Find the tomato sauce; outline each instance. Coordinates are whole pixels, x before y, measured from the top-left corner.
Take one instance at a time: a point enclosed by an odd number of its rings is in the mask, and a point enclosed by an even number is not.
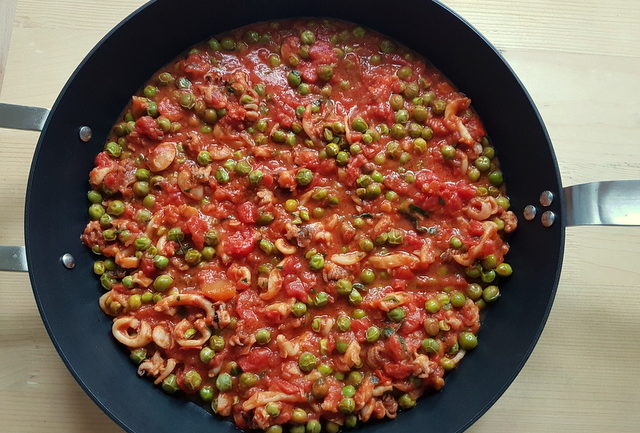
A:
[[[478,345],[479,311],[499,297],[498,282],[513,272],[504,259],[509,247],[503,236],[516,228],[495,151],[470,100],[421,57],[381,35],[346,22],[297,20],[252,25],[196,46],[153,75],[148,84],[135,95],[111,133],[90,174],[90,219],[81,240],[102,258],[93,266],[105,291],[99,306],[114,319],[113,336],[128,347],[141,375],[151,376],[166,392],[192,395],[223,416],[230,416],[239,427],[278,433],[288,423],[291,431],[334,431],[376,418],[394,418],[400,410],[409,410],[425,391],[443,388],[445,372],[454,369],[466,352]]]

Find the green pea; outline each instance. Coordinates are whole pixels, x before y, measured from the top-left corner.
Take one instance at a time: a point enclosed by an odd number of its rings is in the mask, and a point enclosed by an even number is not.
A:
[[[495,271],[499,276],[503,277],[507,277],[513,274],[512,267],[507,263],[501,263],[496,267]]]
[[[104,262],[102,261],[95,261],[93,267],[93,271],[96,275],[100,275],[104,274],[105,270]]]
[[[449,371],[453,370],[456,366],[456,364],[453,360],[449,358],[443,357],[440,361],[440,365],[442,366],[445,371]]]
[[[372,269],[368,268],[366,268],[361,271],[360,278],[360,280],[365,284],[369,284],[373,282],[374,281],[376,277],[375,273]]]
[[[114,229],[108,229],[103,231],[103,238],[108,241],[112,241],[116,240],[117,235],[117,231]]]
[[[130,359],[137,365],[139,364],[146,359],[147,355],[147,350],[143,348],[139,348],[132,351],[131,351],[130,355]]]
[[[302,186],[306,186],[310,184],[312,182],[314,175],[312,171],[308,169],[304,168],[300,168],[302,169],[299,169],[296,175],[296,180],[298,184]]]
[[[309,30],[304,30],[300,35],[300,39],[303,44],[312,44],[315,42],[316,38],[313,32]]]
[[[351,322],[351,320],[346,316],[339,316],[336,321],[337,326],[338,330],[342,332],[346,332],[350,330]]]
[[[141,299],[142,303],[147,304],[151,302],[152,302],[153,297],[153,293],[149,292],[146,292],[141,295]]]
[[[348,300],[349,298],[349,303],[352,305],[359,305],[362,301],[362,296],[358,290],[354,289],[353,289],[349,295]]]
[[[500,170],[496,170],[491,172],[490,172],[488,176],[488,179],[491,184],[495,186],[500,186],[503,182],[503,175],[501,171]]]
[[[185,384],[189,390],[194,391],[200,387],[202,383],[202,377],[196,370],[190,370],[184,374],[183,380]]]
[[[346,397],[352,397],[355,395],[356,391],[355,387],[352,385],[347,385],[342,388],[342,395]]]
[[[162,383],[162,389],[167,393],[172,394],[176,392],[179,388],[177,382],[177,378],[175,374],[171,374],[164,379]]]
[[[112,225],[113,218],[109,215],[108,214],[104,214],[100,217],[99,221],[101,228],[110,228]],[[115,230],[113,231],[117,233]]]
[[[424,122],[428,117],[428,110],[425,108],[421,106],[417,106],[413,108],[412,114],[413,118],[418,122]]]
[[[390,133],[393,138],[398,139],[402,139],[406,134],[406,130],[404,126],[400,123],[395,123],[391,128]]]
[[[448,159],[452,159],[455,157],[456,151],[455,147],[454,147],[450,145],[446,144],[441,146],[440,150],[443,157],[443,158]]]
[[[441,115],[444,114],[446,107],[447,103],[443,100],[439,99],[436,99],[433,103],[432,112],[437,115]]]
[[[231,389],[232,385],[232,380],[231,376],[227,373],[222,373],[217,376],[215,384],[217,389],[221,392],[225,392]]]
[[[313,209],[312,214],[314,218],[319,219],[323,217],[325,213],[325,210],[321,207],[317,207]]]
[[[386,53],[390,53],[394,52],[396,48],[394,43],[388,40],[382,40],[380,43],[379,48],[381,52]]]
[[[400,245],[403,243],[404,239],[404,235],[402,231],[395,229],[391,229],[387,234],[387,243],[391,245]]]
[[[401,110],[404,106],[405,101],[402,95],[398,94],[392,94],[390,97],[389,102],[392,109],[392,110],[396,111]]]
[[[215,350],[214,352],[211,348],[204,346],[201,350],[199,354],[200,359],[203,363],[207,364],[212,360],[215,355]]]
[[[301,84],[302,80],[300,71],[294,70],[292,70],[287,76],[287,80],[289,85],[293,87],[297,87]]]
[[[487,146],[483,148],[482,154],[490,159],[493,159],[495,156],[495,150],[494,148],[490,146]]]
[[[305,352],[300,355],[298,363],[301,370],[305,372],[309,372],[315,368],[317,364],[317,359],[313,353]]]
[[[154,207],[155,206],[155,202],[156,200],[154,195],[150,194],[146,196],[145,196],[143,200],[143,206],[146,208],[150,209]]]
[[[259,376],[253,373],[247,372],[245,372],[240,375],[239,380],[241,386],[245,388],[249,388],[253,387],[257,384],[259,380]]]
[[[200,151],[197,156],[197,163],[202,166],[206,166],[212,162],[212,158],[210,153],[207,151]]]
[[[481,276],[481,280],[486,283],[490,283],[494,281],[495,279],[496,274],[494,270],[488,270],[490,271],[482,272]]]
[[[260,185],[263,179],[264,175],[264,173],[260,170],[251,170],[248,175],[249,183],[254,186],[256,186]]]
[[[380,196],[382,192],[381,185],[378,183],[372,183],[366,187],[366,191],[365,196],[368,199],[375,199]]]
[[[272,417],[276,417],[280,415],[280,409],[278,404],[273,402],[270,402],[265,405],[265,409],[268,415]]]
[[[265,430],[265,433],[283,433],[283,430],[282,426],[278,425],[272,425]],[[290,431],[291,433],[291,430]]]
[[[430,299],[425,302],[425,308],[429,313],[434,314],[441,310],[441,305],[439,301],[435,299]]]
[[[312,270],[316,271],[320,270],[324,268],[325,261],[323,256],[320,254],[314,254],[309,260],[309,265]]]
[[[214,391],[212,387],[208,385],[207,385],[200,388],[199,393],[200,398],[205,402],[211,402],[213,399],[214,395]]]
[[[304,83],[301,83],[298,87],[297,89],[301,96],[302,95],[308,95],[311,91],[311,90],[308,84]]]
[[[329,421],[327,421],[325,425],[325,429],[326,433],[337,433],[339,432],[341,427],[339,424]]]
[[[184,255],[184,259],[189,265],[194,266],[201,262],[202,257],[201,253],[197,250],[193,249],[189,249]]]
[[[415,406],[416,405],[416,401],[415,400],[411,398],[409,394],[405,393],[398,399],[398,403],[401,408],[406,410],[411,408]]]
[[[307,423],[305,431],[307,432],[305,433],[320,433],[322,428],[320,422],[316,420],[309,420]]]
[[[458,249],[462,248],[463,244],[461,240],[457,237],[456,236],[452,236],[449,241],[449,244],[451,248]]]
[[[145,237],[138,237],[134,242],[134,244],[137,250],[143,251],[148,249],[151,245],[151,241],[149,238]]]
[[[355,400],[352,398],[348,397],[344,397],[339,403],[338,409],[339,407],[340,412],[347,414],[348,413],[352,413],[355,409]]]
[[[101,194],[99,192],[95,191],[92,190],[87,193],[87,197],[90,202],[95,204],[97,203],[101,203],[103,199]]]
[[[404,80],[408,80],[411,76],[413,72],[411,67],[407,66],[403,66],[397,71],[397,75],[400,79]]]
[[[215,255],[215,248],[209,246],[205,246],[201,251],[201,255],[203,259],[207,261],[212,260]]]
[[[300,424],[306,423],[308,419],[308,415],[306,411],[303,409],[299,408],[295,408],[292,412],[291,416],[291,420],[293,423]]]
[[[464,306],[466,302],[466,297],[462,292],[458,291],[452,291],[450,295],[450,301],[452,306],[458,308],[460,308]]]
[[[258,244],[259,248],[268,255],[275,253],[276,249],[274,244],[270,241],[266,239],[261,239]]]
[[[108,205],[107,209],[107,213],[114,216],[119,216],[123,214],[125,210],[125,206],[123,202],[119,200],[112,200]]]
[[[319,78],[324,81],[330,81],[333,76],[333,67],[330,65],[320,65],[318,68],[317,73]]]
[[[395,117],[395,121],[398,123],[404,123],[408,121],[409,119],[409,114],[407,110],[401,109],[396,112]]]
[[[166,257],[161,255],[157,255],[153,257],[153,262],[156,268],[159,269],[165,269],[168,265],[170,260]]]
[[[354,309],[352,313],[352,317],[355,319],[361,319],[367,316],[366,312],[362,309]]]
[[[297,317],[300,317],[307,313],[307,305],[301,302],[297,302],[292,306],[292,310],[293,314]]]
[[[474,349],[478,344],[477,336],[470,332],[461,332],[458,337],[458,343],[461,348],[468,351]]]
[[[364,133],[368,128],[368,125],[365,120],[360,117],[358,117],[353,120],[351,125],[352,129],[358,132]]]
[[[134,193],[137,197],[144,197],[149,194],[149,186],[148,182],[144,181],[139,181],[134,183],[132,189]]]
[[[257,330],[255,334],[256,342],[261,345],[264,345],[269,343],[271,339],[271,335],[269,330],[264,328],[262,328]]]
[[[226,37],[221,40],[220,45],[223,50],[228,51],[233,51],[236,49],[237,45],[235,40],[229,37]]]
[[[285,210],[287,210],[289,212],[293,212],[298,209],[299,204],[297,200],[295,199],[289,199],[285,201],[284,206]]]
[[[156,291],[163,292],[170,288],[173,284],[174,280],[171,276],[167,274],[163,274],[156,277],[153,283],[153,286]]]
[[[159,84],[163,85],[167,85],[174,81],[174,77],[169,73],[167,72],[163,72],[158,75],[158,80]]]
[[[465,273],[468,277],[473,278],[478,278],[481,276],[481,272],[482,270],[480,266],[475,265],[475,266],[468,267],[465,271]]]
[[[349,280],[343,279],[341,279],[336,282],[336,286],[338,294],[345,296],[349,295],[351,292],[352,288],[352,284]]]
[[[366,338],[368,342],[375,342],[380,338],[381,334],[381,332],[379,328],[375,326],[371,326],[367,329],[366,334]]]
[[[397,307],[387,312],[387,316],[391,321],[396,322],[400,322],[405,319],[406,314],[403,308],[401,307]]]
[[[327,305],[329,301],[329,297],[327,293],[325,292],[320,292],[318,293],[317,293],[314,299],[314,305],[317,307],[322,307]]]
[[[114,142],[107,142],[104,149],[110,156],[117,158],[121,156],[122,152],[122,148],[118,143]]]
[[[318,370],[323,376],[327,376],[330,375],[333,371],[333,370],[329,365],[325,364],[321,364],[318,366]]]
[[[369,239],[368,238],[364,238],[359,241],[359,246],[361,250],[365,252],[369,252],[373,250],[374,246],[373,242]]]
[[[439,353],[440,349],[440,343],[436,340],[432,338],[426,338],[424,339],[423,339],[421,344],[424,351],[428,354],[435,354]]]
[[[109,271],[112,271],[116,270],[117,267],[114,261],[113,260],[108,258],[104,260],[105,269]]]
[[[270,56],[269,54],[268,61],[269,65],[273,68],[277,67],[281,65],[281,60],[279,55],[277,54],[271,54]]]
[[[483,292],[482,288],[479,284],[475,283],[474,283],[467,285],[466,293],[469,298],[473,300],[477,300],[481,297]]]
[[[230,178],[230,176],[227,170],[223,167],[220,167],[216,170],[215,175],[215,179],[220,183],[225,183],[229,182]]]
[[[494,285],[490,285],[486,287],[485,287],[483,291],[482,296],[483,300],[488,303],[496,301],[500,295],[500,292],[498,287]]]
[[[349,160],[349,155],[348,153],[344,151],[340,151],[336,156],[336,161],[338,164],[343,166],[347,164]]]
[[[215,351],[219,352],[223,350],[225,346],[225,342],[224,338],[220,336],[215,335],[210,338],[209,343],[209,347]]]
[[[489,158],[485,156],[480,156],[475,160],[474,164],[479,171],[481,172],[485,172],[489,170],[491,165],[491,162]]]

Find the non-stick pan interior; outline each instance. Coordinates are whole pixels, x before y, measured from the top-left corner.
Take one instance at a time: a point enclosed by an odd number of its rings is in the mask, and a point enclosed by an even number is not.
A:
[[[110,128],[132,94],[160,67],[192,44],[217,33],[258,21],[300,16],[340,18],[368,26],[399,40],[427,57],[463,91],[469,95],[494,141],[508,184],[513,209],[519,215],[524,205],[536,202],[541,191],[548,189],[560,198],[560,180],[549,139],[535,109],[516,78],[494,50],[462,20],[437,3],[420,0],[408,0],[399,5],[376,0],[297,2],[280,0],[219,2],[188,0],[180,2],[164,1],[148,4],[112,31],[87,57],[64,88],[53,109],[35,153],[28,188],[25,221],[26,242],[32,285],[42,316],[53,341],[70,370],[92,398],[126,430],[138,432],[211,431],[236,431],[232,424],[215,418],[184,398],[167,396],[145,379],[138,378],[126,354],[110,335],[110,319],[101,312],[96,301],[102,291],[92,273],[93,256],[79,241],[87,216],[87,176]],[[503,297],[488,309],[479,336],[480,345],[448,376],[444,391],[421,399],[415,409],[401,414],[396,421],[368,425],[361,431],[380,432],[391,427],[401,431],[460,432],[481,415],[503,392],[524,364],[545,322],[557,284],[564,241],[562,221],[544,229],[539,222],[522,222],[510,242],[513,249],[508,258],[516,272],[502,288]],[[83,125],[91,126],[94,136],[88,144],[78,140],[78,128]],[[60,264],[60,255],[69,252],[76,258],[76,267],[69,271]],[[552,209],[562,217],[558,198]]]

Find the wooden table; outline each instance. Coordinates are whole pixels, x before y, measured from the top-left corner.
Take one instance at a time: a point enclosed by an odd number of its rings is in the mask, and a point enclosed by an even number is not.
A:
[[[633,0],[532,0],[519,2],[511,0],[445,0],[446,4],[472,23],[499,48],[529,90],[543,116],[555,146],[565,185],[598,180],[640,178],[640,4]],[[469,431],[473,432],[640,432],[640,253],[640,228],[569,228],[568,229],[565,263],[558,293],[547,326],[530,360],[504,396]],[[121,431],[87,397],[66,370],[46,334],[34,301],[26,274],[1,273],[0,284],[0,432],[116,432]],[[91,0],[0,0],[0,101],[50,107],[67,78],[91,47],[113,26],[142,3],[138,0]],[[0,130],[0,244],[23,244],[23,204],[27,177],[37,133]]]

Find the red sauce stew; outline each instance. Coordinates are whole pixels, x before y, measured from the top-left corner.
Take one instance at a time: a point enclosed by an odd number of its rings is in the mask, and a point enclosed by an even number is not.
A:
[[[90,173],[90,219],[81,240],[104,258],[93,266],[105,291],[99,306],[114,318],[113,336],[129,348],[139,374],[152,377],[166,392],[192,395],[241,427],[279,433],[287,423],[291,432],[332,432],[377,418],[395,418],[399,410],[409,410],[425,391],[442,389],[445,374],[478,344],[479,311],[499,297],[498,282],[513,272],[503,259],[509,248],[502,235],[516,228],[493,147],[468,98],[422,58],[378,34],[345,22],[301,20],[253,25],[199,45],[156,73],[126,108]]]

